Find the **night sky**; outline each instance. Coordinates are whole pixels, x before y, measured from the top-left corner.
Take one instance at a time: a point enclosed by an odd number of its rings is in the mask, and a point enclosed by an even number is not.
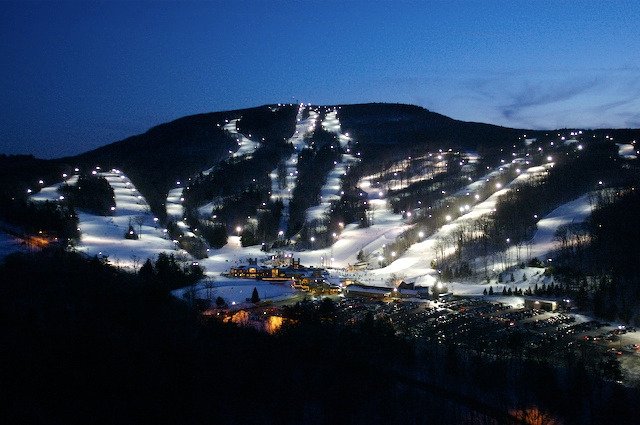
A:
[[[0,3],[0,153],[30,153],[45,158],[79,153],[144,131],[151,126],[190,114],[297,100],[319,104],[367,102],[399,102],[416,104],[455,118],[524,128],[597,127],[640,127],[640,2],[634,1],[446,1],[399,2],[315,1],[288,2],[231,0],[226,2],[67,3],[49,2]]]

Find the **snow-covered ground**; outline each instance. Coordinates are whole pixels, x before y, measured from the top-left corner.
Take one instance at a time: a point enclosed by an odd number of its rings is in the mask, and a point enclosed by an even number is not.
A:
[[[174,220],[184,236],[190,237],[194,237],[195,235],[184,221],[183,192],[183,182],[175,182],[179,186],[170,190],[167,197],[166,204],[167,216],[169,220]]]
[[[251,139],[251,135],[245,135],[237,131],[237,124],[240,119],[233,119],[228,121],[222,128],[230,134],[235,138],[238,144],[238,149],[234,152],[230,151],[231,156],[234,157],[249,156],[256,150],[260,147],[260,143],[256,141]]]
[[[194,296],[196,298],[210,300],[214,305],[217,297],[222,297],[229,306],[233,308],[251,304],[246,301],[252,296],[253,289],[256,288],[259,296],[262,301],[268,300],[273,301],[285,299],[295,295],[296,291],[287,283],[272,284],[268,282],[250,279],[233,279],[221,277],[207,278],[190,287],[183,288],[173,291],[174,296],[184,299]]]
[[[349,166],[358,160],[351,154],[343,154],[340,162],[336,162],[334,168],[328,173],[326,183],[321,187],[320,198],[320,204],[319,204],[306,210],[306,220],[322,219],[328,212],[332,201],[341,199],[341,187],[342,179],[346,174]]]
[[[285,232],[287,227],[289,212],[289,205],[296,182],[298,172],[297,168],[299,152],[307,146],[307,140],[312,135],[317,123],[318,115],[316,111],[310,110],[309,115],[306,119],[302,119],[302,115],[304,111],[304,107],[300,104],[296,119],[296,126],[293,136],[286,141],[294,146],[295,152],[290,157],[285,160],[285,185],[281,188],[278,179],[278,168],[274,169],[270,174],[271,182],[271,199],[274,200],[278,199],[282,200],[284,206],[281,221],[279,227],[281,231]]]
[[[72,175],[64,180],[63,182],[59,183],[49,186],[41,188],[39,192],[32,195],[30,197],[31,200],[39,202],[42,201],[57,201],[63,199],[62,194],[58,191],[61,186],[65,184],[74,185],[76,184],[78,179],[78,175]]]
[[[349,153],[343,153],[339,161],[334,162],[334,167],[328,174],[325,184],[322,186],[320,196],[320,204],[306,210],[306,221],[315,220],[324,218],[330,208],[332,201],[341,199],[341,185],[343,177],[346,175],[350,166],[358,161],[356,157]],[[347,149],[347,144],[351,139],[346,135],[341,133],[341,128],[340,123],[337,117],[337,111],[334,110],[326,115],[321,124],[324,129],[329,132],[334,133],[340,142],[343,149]]]
[[[557,248],[557,244],[554,240],[554,236],[557,229],[561,226],[573,223],[580,223],[586,221],[592,212],[593,208],[589,199],[589,195],[586,194],[578,198],[562,205],[554,210],[537,223],[537,230],[533,237],[529,248],[527,248],[527,253],[530,258],[538,257],[543,260],[546,253],[551,252]],[[507,258],[517,258],[517,247],[511,247],[508,252]]]
[[[337,110],[334,109],[333,111],[329,112],[325,115],[325,119],[321,123],[323,129],[336,135],[342,147],[344,150],[352,139],[347,133],[342,133],[341,129],[341,125],[339,120],[337,116]]]
[[[405,159],[392,164],[386,169],[379,174],[385,176],[382,183],[378,184],[374,184],[378,179],[373,175],[364,177],[364,180],[371,182],[372,186],[378,187],[382,190],[401,190],[406,188],[412,184],[430,179],[445,171],[446,171],[446,163],[444,159],[447,154],[429,154],[425,157]],[[413,173],[409,178],[394,178],[399,176],[403,173],[415,162],[423,162],[423,172]]]
[[[157,221],[150,211],[144,199],[131,182],[123,173],[117,170],[98,174],[105,178],[114,190],[116,206],[113,216],[100,216],[78,211],[81,239],[76,249],[89,255],[107,256],[109,261],[113,264],[124,267],[133,267],[137,264],[141,265],[146,258],[154,258],[161,252],[180,254],[190,259],[186,252],[177,250],[176,244],[168,238],[165,231],[157,225]],[[129,228],[131,222],[139,236],[139,240],[129,240],[124,237]],[[137,223],[138,219],[142,222],[141,226]]]
[[[381,277],[383,281],[392,274],[400,274],[410,278],[416,278],[427,275],[435,276],[436,271],[429,266],[432,259],[436,257],[439,240],[448,236],[465,224],[492,212],[495,208],[499,197],[508,192],[514,184],[525,181],[526,179],[545,171],[553,163],[549,163],[542,166],[531,167],[520,174],[512,181],[504,187],[493,193],[490,197],[470,208],[469,212],[443,226],[439,230],[422,242],[413,245],[396,260],[386,267],[372,271],[373,278],[371,284],[379,283]],[[444,252],[445,256],[451,252]]]
[[[560,206],[538,222],[538,229],[531,241],[528,254],[532,257],[539,257],[544,259],[545,255],[557,248],[554,238],[555,231],[561,226],[566,224],[582,222],[588,218],[592,210],[588,195],[584,195],[576,199]],[[482,295],[483,291],[490,285],[494,287],[494,291],[501,291],[503,286],[525,290],[536,285],[549,284],[554,281],[552,277],[543,275],[544,269],[540,268],[527,267],[523,269],[515,268],[502,274],[504,282],[498,282],[497,277],[492,278],[489,284],[483,281],[460,281],[447,284],[447,289],[457,295],[467,295],[472,296]],[[405,268],[397,268],[392,272],[415,281],[417,285],[430,286],[437,282],[437,275],[435,271],[426,267],[429,258],[425,256],[423,263],[413,269]],[[389,286],[389,280],[390,272],[384,273],[375,270],[360,273],[357,278],[372,285]],[[508,265],[512,266],[516,265],[517,247],[511,247],[505,257],[511,259]],[[416,260],[416,254],[406,256],[408,260]],[[513,273],[514,280],[510,281]]]
[[[637,159],[637,157],[640,153],[640,152],[636,150],[634,145],[632,144],[625,144],[615,143],[618,147],[618,155],[623,158],[628,159]]]

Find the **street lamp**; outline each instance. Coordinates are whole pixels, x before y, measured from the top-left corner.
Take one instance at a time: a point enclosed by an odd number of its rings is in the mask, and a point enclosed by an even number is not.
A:
[[[237,226],[235,230],[236,230],[237,234],[237,236],[240,236],[240,232],[242,231],[242,227],[241,226]]]

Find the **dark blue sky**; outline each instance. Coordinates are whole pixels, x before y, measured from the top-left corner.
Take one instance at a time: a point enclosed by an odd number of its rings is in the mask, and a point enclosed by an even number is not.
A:
[[[0,3],[0,153],[32,153],[43,158],[78,153],[147,130],[150,126],[189,114],[297,100],[321,104],[379,101],[412,103],[460,119],[529,128],[585,127],[640,127],[640,1],[434,1],[410,2],[356,1],[234,1],[193,3],[146,2],[71,3],[49,2]]]

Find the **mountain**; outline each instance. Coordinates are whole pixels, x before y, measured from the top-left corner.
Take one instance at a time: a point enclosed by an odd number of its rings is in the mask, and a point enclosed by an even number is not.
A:
[[[117,168],[123,170],[131,179],[146,198],[152,210],[163,217],[164,203],[169,189],[174,186],[176,181],[185,180],[190,176],[212,167],[228,156],[228,152],[236,147],[237,141],[222,129],[222,125],[228,120],[239,119],[242,126],[265,138],[278,137],[287,137],[293,131],[295,112],[294,106],[287,106],[273,112],[267,107],[201,114],[184,117],[152,128],[143,134],[132,136],[125,139],[73,157],[63,158],[60,161],[87,167],[100,166],[104,168]]]
[[[218,125],[233,119],[239,119],[238,125],[244,134],[266,139],[267,144],[291,136],[295,126],[295,105],[266,105],[254,108],[201,114],[184,117],[152,128],[143,134],[132,136],[77,156],[59,159],[61,162],[89,167],[98,165],[104,168],[118,168],[125,172],[147,199],[153,211],[162,217],[164,200],[168,191],[178,182],[211,167],[228,156],[228,152],[236,147],[236,139]],[[343,129],[353,135],[365,153],[382,151],[407,152],[416,146],[428,143],[434,146],[451,147],[474,150],[507,145],[524,131],[486,124],[458,121],[414,105],[376,103],[366,104],[327,106],[323,107],[329,109],[338,108]]]

